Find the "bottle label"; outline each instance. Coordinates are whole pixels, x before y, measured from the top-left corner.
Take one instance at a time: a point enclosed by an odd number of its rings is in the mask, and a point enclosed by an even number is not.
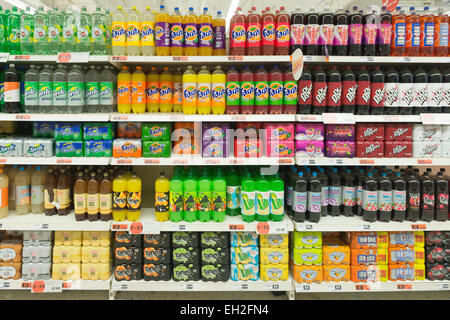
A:
[[[344,206],[348,206],[352,207],[356,205],[356,188],[354,187],[343,186],[342,189],[342,203]]]
[[[276,26],[276,46],[279,47],[286,47],[290,45],[290,30],[289,23],[287,22],[282,22]]]
[[[411,209],[415,209],[418,210],[420,205],[420,193],[409,193],[409,206]]]
[[[380,26],[378,30],[378,38],[377,43],[384,45],[389,45],[391,42],[391,36],[392,28],[391,24],[383,23],[378,26]]]
[[[443,95],[443,88],[442,83],[428,83],[429,99],[428,107],[439,107],[442,103],[444,98]]]
[[[99,209],[100,207],[100,214],[111,214],[112,212],[112,195],[111,193],[109,194],[100,194],[99,198],[100,202]]]
[[[129,81],[118,81],[117,84],[117,94],[118,104],[130,104],[131,102],[131,82]],[[70,88],[69,91],[70,93]]]
[[[34,36],[33,36],[35,44],[36,43],[41,42],[45,40],[46,42],[47,36],[47,26],[43,26],[39,27],[35,27],[34,32]]]
[[[87,194],[87,213],[91,215],[94,215],[98,213],[99,211],[99,194],[97,193],[95,194]]]
[[[169,47],[170,43],[170,32],[169,23],[167,22],[156,22],[155,31],[156,46],[159,47]]]
[[[160,98],[159,82],[148,82],[147,85],[147,103],[152,104],[159,104]]]
[[[199,27],[199,47],[212,47],[213,41],[213,34],[212,25],[209,23],[201,23]]]
[[[183,211],[184,207],[184,205],[183,192],[175,192],[171,191],[170,194],[170,211],[173,212],[179,212]]]
[[[328,82],[328,96],[327,105],[330,106],[337,107],[341,106],[341,100],[342,86],[342,82]]]
[[[237,209],[239,206],[239,201],[240,195],[239,197],[240,186],[227,186],[227,192],[226,196],[227,202],[227,208],[232,209]]]
[[[356,99],[357,105],[369,105],[370,100],[371,96],[371,85],[370,81],[358,81],[357,84],[357,97]]]
[[[329,186],[328,197],[328,205],[333,206],[339,206],[341,205],[342,195],[342,191],[341,187],[337,187]]]
[[[349,43],[350,45],[357,44],[361,44],[362,42],[363,27],[362,24],[352,24],[350,25],[349,38]]]
[[[198,45],[198,36],[197,25],[194,23],[187,23],[185,26],[184,34],[185,42],[185,47],[197,47]]]
[[[241,105],[253,105],[254,103],[255,93],[254,82],[244,81],[243,80],[240,84],[240,91],[241,89],[240,95]]]
[[[334,32],[333,45],[338,46],[347,46],[348,42],[348,25],[336,25],[334,29]]]
[[[327,88],[327,83],[325,82],[314,82],[313,85],[313,98],[312,105],[315,107],[324,107],[326,106]]]
[[[381,107],[384,105],[385,85],[384,83],[380,83],[372,82],[371,87],[371,99],[370,106],[373,107]]]
[[[226,208],[226,192],[215,192],[215,190],[212,194],[212,201],[213,211],[216,212],[225,212]]]
[[[184,41],[184,33],[183,28],[181,23],[172,23],[170,27],[170,31],[171,47],[183,47]]]
[[[237,24],[232,24],[231,29],[231,40],[230,45],[232,48],[241,47],[245,47],[246,45],[246,39],[245,24],[241,23],[235,23]]]
[[[273,22],[274,21],[264,21],[262,24],[262,45],[265,46],[274,46],[275,44],[276,33],[275,26]]]
[[[412,47],[419,47],[420,45],[420,32],[421,34],[420,27],[420,23],[408,23],[407,25],[406,42],[406,46],[407,48]]]
[[[401,107],[410,107],[413,101],[413,84],[411,83],[399,83],[398,85],[399,89],[398,98],[398,106]]]
[[[25,82],[24,89],[25,89],[24,94],[24,105],[27,106],[37,106],[38,104],[38,100],[39,82]]]
[[[308,192],[308,211],[311,212],[315,212],[317,213],[321,211],[321,192]]]
[[[397,83],[385,83],[385,87],[384,106],[387,107],[394,107],[398,106],[399,102],[399,84]]]
[[[271,191],[270,194],[270,213],[274,215],[283,215],[284,213],[284,191]]]
[[[434,46],[434,23],[430,22],[432,23],[426,23],[424,24],[423,35],[423,46],[427,47],[430,46]]]
[[[140,23],[138,22],[128,22],[127,25],[127,46],[139,46],[140,44]]]
[[[321,205],[324,206],[328,206],[328,186],[326,186],[322,187]]]
[[[448,212],[448,204],[449,194],[444,192],[445,193],[438,193],[437,198],[437,202],[436,206],[437,210],[442,210],[440,211]],[[0,206],[1,208],[1,204]]]
[[[145,85],[146,85],[145,81],[132,81],[131,86],[131,103],[134,104],[145,104],[146,102]]]
[[[450,105],[450,83],[446,82],[444,83],[443,84],[443,94],[444,104],[446,105]],[[1,91],[0,92],[0,99],[1,97]],[[1,86],[0,88],[1,89]]]
[[[394,41],[393,42],[396,47],[404,47],[406,42],[406,24],[404,23],[395,23],[394,27],[394,31],[392,35],[394,37]]]
[[[293,81],[285,81],[283,85],[283,97],[284,105],[297,105],[298,96],[297,95],[298,93],[297,82]]]
[[[100,82],[100,104],[103,105],[112,105],[114,104],[113,87],[114,86],[112,82]]]
[[[31,33],[31,29],[29,25],[28,25],[21,27],[20,31],[21,33],[20,37],[21,41],[21,43],[30,43],[32,42]],[[3,37],[3,32],[2,35]],[[50,31],[50,28],[49,29]]]
[[[423,209],[426,210],[434,210],[435,200],[435,195],[433,194],[423,193],[422,197]]]
[[[292,187],[288,187],[288,192],[286,198],[287,205],[290,207],[292,207],[293,192],[293,188]]]
[[[57,194],[56,199],[57,197],[57,202],[59,205],[58,209],[65,209],[69,208],[71,201],[70,194],[71,190],[69,188],[67,189],[57,189]]]
[[[26,205],[30,204],[31,198],[30,186],[28,185],[24,186],[16,186],[16,204],[22,205]]]
[[[184,81],[183,86],[183,103],[192,104],[196,104],[197,98],[197,83],[185,83]]]
[[[120,46],[124,47],[126,44],[126,27],[124,22],[119,22],[115,21],[114,23],[113,21],[112,31],[112,35],[111,33],[112,39],[112,46]],[[70,38],[73,36],[73,29],[71,28],[67,28],[72,30],[72,35]],[[64,31],[64,34],[66,34],[66,31]],[[70,30],[68,30],[69,32],[70,34]]]
[[[312,81],[310,80],[302,80],[302,78],[299,82],[298,87],[298,104],[301,105],[311,105],[312,101]]]
[[[4,102],[20,102],[20,83],[18,82],[4,82]]]
[[[85,83],[81,82],[68,82],[68,105],[71,106],[83,106],[85,102]],[[120,99],[121,92],[119,88],[119,97]],[[120,87],[120,83],[119,81],[119,85]]]
[[[6,208],[4,207],[8,206],[8,187],[4,187],[6,188],[0,188],[0,208]]]
[[[255,213],[255,192],[251,192],[243,191],[241,189],[241,206],[240,204],[241,210],[241,214],[245,216],[253,216]]]
[[[211,91],[212,99],[213,106],[221,106],[225,105],[225,87],[224,83],[212,83],[212,87]]]
[[[375,44],[376,42],[377,29],[377,25],[375,24],[366,24],[364,25],[363,34],[363,43],[366,44]]]
[[[306,34],[304,40],[304,45],[317,45],[320,31],[319,33],[320,28],[318,24],[308,24],[306,27]]]
[[[392,194],[392,198],[393,210],[400,211],[406,211],[406,191],[394,190],[393,190]]]
[[[415,83],[413,84],[414,90],[414,95],[413,106],[427,107],[428,105],[428,84],[426,83]]]
[[[173,91],[173,104],[176,104],[181,105],[182,103],[182,98],[183,84],[179,82],[175,82],[174,84]]]
[[[269,84],[269,101],[270,105],[282,105],[283,101],[283,82],[279,81],[271,81]]]
[[[256,194],[256,211],[258,215],[268,215],[270,210],[270,191],[264,192],[257,191]]]
[[[449,24],[447,23],[438,23],[436,32],[436,36],[435,36],[438,48],[439,47],[446,47],[448,46],[449,34]]]
[[[378,208],[378,193],[377,191],[373,191],[363,190],[362,193],[362,204],[363,210],[369,211],[376,212]]]
[[[214,34],[213,49],[225,49],[226,47],[226,43],[225,26],[215,26],[214,29]]]
[[[173,99],[172,84],[172,82],[160,82],[160,104],[171,104]],[[144,86],[145,88],[145,83]]]
[[[306,32],[306,26],[303,24],[295,24],[291,25],[291,33],[290,37],[291,41],[291,45],[303,45]]]
[[[356,193],[356,202],[358,206],[361,206],[362,204],[362,195],[363,191],[362,186],[357,186]]]
[[[89,42],[90,40],[90,30],[89,26],[79,26],[77,30],[77,41],[80,42]]]
[[[105,40],[105,29],[104,25],[96,25],[92,27],[91,42],[98,42],[103,43]],[[50,32],[50,27],[49,29],[49,34]]]
[[[378,209],[381,211],[389,212],[392,211],[392,191],[385,191],[379,190],[378,193]]]
[[[43,191],[44,189],[42,185],[32,185],[31,188],[31,204],[37,205],[42,204],[44,200],[44,195],[43,197],[44,192]]]
[[[140,210],[141,208],[141,192],[128,192],[127,197],[127,208],[128,212],[135,212]]]
[[[247,47],[260,47],[261,45],[261,33],[260,24],[258,23],[249,23],[247,27],[247,36],[246,34],[247,40]]]
[[[198,106],[209,106],[211,102],[211,83],[198,83],[197,95],[198,97]]]
[[[86,213],[87,209],[87,194],[85,193],[81,194],[74,194],[74,208],[75,214],[82,214]]]
[[[155,46],[155,37],[154,39],[155,33],[155,25],[153,21],[146,21],[142,23],[141,38],[141,46]]]
[[[205,192],[199,191],[198,194],[198,210],[202,212],[208,212],[212,210],[211,201],[212,200],[211,196],[211,192]]]
[[[67,96],[67,82],[53,82],[52,84],[53,98],[53,106],[67,106],[68,101]]]
[[[355,102],[357,87],[356,81],[342,81],[342,89],[341,102],[342,106],[351,106],[355,105]]]
[[[99,84],[98,82],[87,82],[86,85],[86,99],[87,105],[95,105],[95,106],[99,105],[100,101],[100,97]]]
[[[326,24],[324,25],[320,25],[319,30],[319,44],[328,45],[333,45],[334,29],[335,28],[333,24]],[[332,52],[328,53],[331,54],[331,53]]]
[[[52,83],[50,82],[39,82],[39,105],[43,105],[41,106],[48,105],[52,106],[53,96],[52,87]]]
[[[20,33],[20,28],[18,29],[16,28],[12,28],[9,37],[9,42],[14,43],[19,43],[20,39],[21,31]]]
[[[293,203],[292,207],[294,212],[306,212],[307,208],[307,192],[300,192],[294,191],[293,196]]]
[[[193,192],[185,191],[184,194],[184,211],[189,212],[193,212],[197,210],[197,192]]]
[[[169,192],[155,192],[155,211],[160,212],[168,212],[169,210]]]
[[[227,82],[226,85],[226,104],[229,105],[240,105],[240,86],[239,82]]]

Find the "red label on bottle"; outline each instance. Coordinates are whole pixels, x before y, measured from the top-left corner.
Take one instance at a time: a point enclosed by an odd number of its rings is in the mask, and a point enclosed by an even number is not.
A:
[[[319,44],[331,45],[333,44],[334,30],[334,25],[330,24],[326,24],[328,25],[321,25],[319,31],[320,29],[320,39]]]
[[[312,105],[316,107],[326,106],[327,99],[327,83],[325,82],[314,82],[313,85],[313,98]]]
[[[381,24],[380,31],[380,40],[381,44],[390,44],[391,40],[391,32],[392,28],[391,24]]]
[[[261,45],[261,27],[259,23],[249,23],[247,27],[247,47],[260,47]]]
[[[348,43],[348,25],[336,25],[334,29],[334,33],[333,44],[336,45],[341,45],[346,46]]]
[[[243,23],[236,23],[231,25],[231,33],[230,46],[234,48],[237,47],[245,47],[246,45],[246,35],[245,24]]]
[[[319,25],[315,24],[310,24],[306,26],[306,32],[305,43],[303,44],[310,45],[314,45],[318,44],[319,32]]]
[[[263,22],[262,31],[262,42],[263,46],[272,45],[272,46],[275,45],[275,26],[273,21],[265,21]]]
[[[302,45],[303,43],[306,31],[306,29],[305,25],[301,24],[294,24],[292,25],[291,26],[291,45]]]
[[[376,42],[377,27],[376,24],[366,24],[364,27],[364,37],[363,35],[364,40],[364,44],[375,44]]]
[[[347,105],[353,106],[355,103],[356,94],[357,88],[356,81],[343,81],[342,84],[342,91],[341,102],[342,106],[349,106]]]
[[[283,22],[276,25],[276,46],[279,47],[283,47],[290,46],[290,26],[288,22]]]
[[[298,84],[298,104],[301,105],[311,105],[312,99],[312,94],[311,96],[312,90],[312,81],[310,80],[300,80]]]
[[[327,105],[330,106],[341,106],[341,101],[342,83],[340,82],[329,82],[328,85],[328,92]]]
[[[371,96],[371,92],[370,81],[358,81],[357,84],[357,97],[356,99],[357,105],[369,105],[370,100]]]
[[[384,106],[384,102],[385,88],[384,83],[372,83],[371,86],[371,95],[370,106],[373,107],[380,107]]]

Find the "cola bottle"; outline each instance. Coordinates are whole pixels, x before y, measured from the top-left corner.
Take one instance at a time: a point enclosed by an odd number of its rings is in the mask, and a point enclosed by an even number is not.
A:
[[[392,181],[393,188],[392,193],[393,202],[392,211],[392,220],[400,222],[404,221],[406,217],[406,198],[407,200],[406,182],[402,176],[400,172],[396,172],[395,177]]]
[[[341,75],[335,65],[329,71],[327,76],[328,80],[328,85],[327,92],[328,90],[327,100],[328,112],[333,113],[341,113],[341,100],[342,86]]]
[[[377,33],[376,52],[376,56],[390,56],[391,29],[392,31],[392,18],[390,10],[386,10],[386,6],[382,6],[382,11],[380,15],[380,21],[378,25]]]
[[[354,6],[352,12],[349,17],[349,29],[348,42],[349,46],[348,51],[348,55],[353,56],[360,56],[362,51],[361,49],[362,37],[362,27],[363,25],[362,16],[358,10],[358,6]]]
[[[428,111],[428,79],[426,71],[420,66],[414,71],[414,90],[413,94],[414,100],[413,99],[414,114],[427,113]]]
[[[392,208],[392,184],[391,180],[387,176],[387,172],[382,172],[381,176],[382,176],[379,182],[378,187],[378,221],[388,222],[391,220]]]
[[[298,6],[291,15],[291,22],[290,20],[291,28],[291,54],[297,49],[304,51],[303,44],[306,30],[305,21],[305,15]]]
[[[374,222],[377,220],[378,202],[378,186],[377,181],[372,172],[368,172],[365,180],[363,185],[362,196],[362,215],[364,221]]]
[[[444,175],[443,171],[439,171],[435,179],[436,193],[435,191],[436,197],[436,207],[435,220],[440,221],[447,221],[449,213],[448,209],[449,187],[448,185],[449,183],[448,179]]]
[[[311,114],[312,92],[313,83],[312,79],[312,75],[310,71],[308,66],[305,66],[301,76],[298,83],[298,114]]]
[[[434,180],[429,176],[429,172],[424,172],[421,180],[422,188],[421,187],[422,194],[422,198],[421,211],[420,220],[429,222],[433,220],[435,211],[435,191]]]
[[[333,55],[343,56],[347,56],[348,34],[349,30],[348,21],[348,16],[341,7],[334,16],[334,27],[333,50]]]
[[[347,65],[342,75],[342,86],[341,105],[341,109],[343,113],[355,113],[355,106],[357,87],[355,74],[352,72],[351,66]]]
[[[315,8],[311,8],[305,18],[306,22],[306,31],[304,45],[305,50],[304,54],[309,55],[318,55],[318,49],[319,27],[319,14],[315,12]]]
[[[356,114],[361,115],[369,115],[369,109],[371,94],[371,86],[370,75],[366,69],[366,66],[362,65],[360,70],[357,74],[356,79],[357,83],[356,98]]]
[[[391,115],[398,115],[399,89],[399,74],[394,68],[390,68],[387,72],[385,78],[385,84],[384,107],[384,114]]]
[[[356,200],[356,195],[355,176],[352,174],[350,169],[347,169],[347,173],[343,174],[342,197],[342,210],[344,216],[354,216],[355,212]]]
[[[450,68],[447,68],[443,76],[443,103],[442,112],[445,113],[450,113]]]
[[[382,115],[384,111],[384,94],[385,90],[384,77],[384,73],[381,71],[380,66],[375,66],[375,70],[372,72],[371,79],[371,90],[370,109],[372,115]]]
[[[334,33],[334,16],[327,7],[324,12],[320,15],[319,20],[319,26],[320,24],[319,31],[319,55],[325,56],[326,55],[332,55],[332,48]]]
[[[418,180],[416,175],[412,175],[408,177],[407,186],[407,213],[406,220],[409,221],[415,222],[419,220],[421,199],[420,194],[420,181]]]
[[[312,107],[312,114],[321,114],[325,111],[327,100],[327,89],[326,74],[322,67],[318,66],[315,70],[313,76],[313,84]]]
[[[437,68],[433,68],[428,75],[428,84],[429,100],[428,109],[430,113],[442,113],[443,97],[443,77],[441,72]]]
[[[362,216],[362,202],[363,186],[365,182],[365,178],[366,178],[364,169],[360,168],[358,172],[356,174],[357,179],[356,194],[356,213],[358,216]]]
[[[368,12],[363,18],[363,55],[368,56],[375,56],[376,39],[377,33],[377,17],[374,10],[372,12]]]
[[[413,74],[410,69],[406,68],[401,69],[400,75],[398,99],[398,115],[413,115],[413,99],[414,101],[413,92],[414,94]]]

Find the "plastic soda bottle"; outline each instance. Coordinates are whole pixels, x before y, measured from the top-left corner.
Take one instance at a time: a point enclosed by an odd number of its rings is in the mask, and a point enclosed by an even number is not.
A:
[[[86,83],[86,102],[84,110],[85,113],[96,113],[100,112],[100,87],[99,83],[100,81],[98,73],[95,66],[90,65],[90,70],[86,73],[85,77]]]
[[[20,25],[21,33],[20,37],[21,51],[22,54],[33,54],[34,50],[33,38],[34,26],[34,20],[32,15],[30,11],[30,7],[27,6],[25,12],[21,16]]]
[[[21,104],[20,85],[21,81],[20,80],[20,75],[14,64],[10,64],[8,68],[4,71],[4,113],[21,113]]]
[[[124,10],[123,11],[121,6],[117,6],[117,11],[113,14],[112,21],[112,32],[111,36],[112,46],[112,54],[121,56],[126,55],[126,39],[127,23]]]
[[[58,12],[58,8],[56,8],[48,13],[48,20],[49,18],[48,27],[48,34],[49,50],[49,54],[56,54],[59,52],[63,51],[62,48],[61,35],[62,37],[61,31],[61,27],[63,24],[63,15]]]
[[[195,13],[193,7],[189,7],[189,11],[184,20],[184,29],[185,51],[185,55],[190,56],[198,56],[198,47],[199,43],[198,34],[198,17]]]
[[[202,66],[200,72],[198,73],[197,88],[197,105],[199,114],[211,114],[211,74],[208,70],[206,66]]]
[[[203,170],[200,175],[198,179],[198,217],[199,221],[204,222],[209,222],[212,218],[211,209],[212,211],[212,206],[211,202],[212,198],[212,183],[211,179],[207,170]]]
[[[362,210],[363,220],[366,221],[373,222],[377,220],[378,202],[378,187],[377,180],[373,176],[373,172],[368,172],[366,180],[364,181],[362,193]]]
[[[74,65],[67,75],[67,94],[68,98],[67,102],[68,106],[68,113],[82,113],[83,108],[85,104],[85,87],[84,76],[79,65]]]
[[[127,66],[122,66],[122,71],[118,74],[117,83],[117,105],[119,113],[131,113],[131,75]]]
[[[123,175],[119,174],[113,181],[113,208],[112,213],[114,221],[122,221],[126,219],[127,215],[127,193],[128,188],[127,183],[127,179]]]
[[[44,213],[44,188],[46,173],[43,169],[42,171],[40,166],[38,166],[35,171],[31,176],[31,213],[40,214]]]
[[[115,96],[114,98],[115,86],[117,77],[115,73],[110,69],[114,67],[105,66],[103,70],[100,75],[100,112],[111,113],[115,104]]]
[[[27,71],[24,76],[25,83],[24,84],[24,111],[27,113],[39,113],[39,103],[38,99],[39,95],[39,73],[35,66],[36,65],[30,65],[30,67]]]
[[[276,31],[276,25],[275,27],[276,21],[275,16],[270,7],[266,7],[265,11],[262,15],[261,21],[262,39],[262,45],[261,49],[262,55],[272,55],[275,53]]]
[[[424,11],[419,18],[421,26],[420,47],[420,56],[432,56],[434,49],[434,43],[435,27],[433,14],[429,13],[429,7],[424,7]]]
[[[31,184],[31,180],[28,172],[26,172],[24,167],[20,167],[19,172],[15,177],[16,197],[16,214],[21,215],[27,214],[31,212],[31,189],[30,191]]]
[[[173,77],[171,73],[167,67],[164,67],[163,71],[160,75],[160,86],[159,84],[160,97],[159,110],[162,112],[168,113],[172,112],[173,106]]]
[[[434,47],[434,56],[448,56],[449,32],[449,19],[448,15],[444,13],[442,8],[438,8],[438,15],[434,19],[435,26]]]
[[[270,217],[269,215],[271,221],[282,221],[284,216],[284,183],[277,173],[270,181]]]
[[[211,97],[212,95],[211,104],[212,114],[224,114],[226,106],[225,105],[225,91],[226,75],[222,70],[220,66],[216,66],[214,71],[212,74]]]
[[[53,102],[52,79],[53,75],[52,71],[48,65],[44,65],[44,67],[39,74],[39,86],[38,97],[39,107],[42,113],[54,113],[53,106]]]
[[[263,65],[260,65],[258,69],[255,74],[255,114],[267,114],[269,105],[269,76]]]
[[[237,9],[234,15],[231,19],[230,24],[229,34],[230,44],[230,55],[237,55],[241,56],[246,54],[246,48],[247,44],[246,37],[246,25],[247,21],[246,17],[241,10],[241,7],[237,7]]]
[[[159,111],[160,101],[160,76],[158,72],[155,67],[152,67],[150,73],[147,74],[147,111],[150,112],[157,112]]]
[[[199,47],[198,54],[200,56],[211,56],[213,53],[213,35],[212,22],[213,24],[212,16],[208,12],[208,8],[204,6],[203,10],[203,14],[199,15],[198,26]]]
[[[241,181],[241,185],[240,204],[242,220],[245,222],[252,222],[256,220],[255,209],[255,201],[256,197],[255,192],[255,182],[250,172],[245,172]]]
[[[7,217],[9,212],[8,197],[9,191],[8,193],[9,181],[8,175],[4,173],[4,171],[3,167],[0,167],[0,218],[4,218]]]
[[[178,7],[175,7],[173,13],[170,17],[170,42],[171,40],[170,55],[173,56],[184,56],[184,32],[183,27],[184,19],[180,12]]]
[[[294,80],[291,67],[288,67],[283,74],[283,114],[296,114],[298,95],[298,82]]]
[[[160,222],[167,221],[169,220],[169,194],[170,186],[169,179],[166,177],[164,172],[161,172],[159,177],[155,182],[155,210],[156,220]]]
[[[62,34],[62,40],[61,38],[62,43],[63,51],[68,52],[73,52],[77,51],[76,39],[77,27],[75,19],[75,15],[69,10],[68,9],[67,13],[62,13],[63,24],[62,29],[63,27]]]
[[[7,18],[3,12],[2,9],[1,5],[0,7],[0,52],[8,52],[7,43]]]
[[[135,6],[133,6],[128,14],[127,25],[127,37],[126,35],[127,55],[129,56],[141,56],[141,26],[140,16],[137,11]]]
[[[292,208],[293,212],[293,217],[294,221],[299,222],[303,222],[306,220],[307,202],[307,181],[304,176],[304,172],[300,171],[294,181],[293,188]]]
[[[226,23],[221,11],[217,11],[217,15],[216,17],[213,21],[213,55],[216,56],[225,56],[226,54],[226,33],[225,29]]]
[[[160,5],[160,11],[156,14],[155,21],[155,29],[156,51],[156,56],[168,56],[170,52],[170,28],[169,21],[170,17],[168,13],[163,5]]]
[[[247,64],[239,77],[241,77],[240,86],[240,114],[254,114],[255,94],[255,80],[253,72]]]
[[[255,180],[256,190],[255,197],[256,201],[255,206],[256,204],[256,221],[269,221],[270,205],[270,183],[268,179],[265,175],[261,175]]]
[[[183,102],[182,100],[183,112],[185,114],[197,114],[197,75],[193,69],[192,66],[188,66],[186,70],[183,75]]]
[[[147,56],[155,56],[155,15],[148,5],[145,11],[142,15],[141,30],[141,45],[142,55]]]
[[[392,29],[391,52],[391,56],[402,56],[405,54],[406,36],[406,17],[402,11],[401,12],[401,7],[396,7],[396,11],[393,13],[392,20]]]
[[[181,71],[181,68],[177,68],[174,74],[173,75],[173,112],[183,112],[182,106],[183,86],[183,81],[182,79],[183,75]]]
[[[261,17],[256,11],[256,7],[252,7],[252,9],[247,17],[247,26],[246,30],[247,34],[246,33],[247,43],[247,55],[261,55]]]
[[[131,77],[131,108],[133,113],[144,113],[146,109],[146,95],[145,91],[146,87],[146,77],[140,66],[137,66]]]
[[[183,189],[183,178],[179,172],[175,172],[169,183],[170,191],[170,208],[169,217],[171,222],[181,222],[184,218],[183,212],[184,208]]]
[[[89,14],[87,13],[86,6],[82,6],[82,10],[79,16],[79,23],[77,27],[77,46],[78,44],[77,51],[80,52],[90,52],[91,46],[91,18]]]
[[[183,188],[184,194],[183,192],[184,206],[184,221],[191,222],[198,220],[197,205],[198,201],[197,186],[197,179],[194,174],[194,172],[190,170],[187,175],[184,179],[183,184]]]
[[[95,55],[106,55],[106,25],[105,16],[101,10],[101,9],[98,5],[95,12],[91,15],[92,21],[92,25],[91,42],[92,44],[91,49],[91,53]]]
[[[405,52],[406,56],[419,56],[420,40],[421,28],[419,18],[415,10],[415,7],[410,7],[410,11],[408,16],[406,16],[406,37]]]
[[[56,113],[62,114],[69,113],[68,106],[68,94],[67,81],[68,79],[66,70],[62,64],[58,64],[57,69],[53,73],[52,83],[53,101],[53,107]]]
[[[322,194],[322,185],[320,179],[315,171],[314,171],[308,184],[307,201],[307,207],[306,220],[313,222],[319,222],[321,216]]]
[[[216,175],[213,177],[212,184],[212,196],[213,218],[213,222],[224,222],[226,215],[227,189],[227,185],[226,180],[223,173],[221,169],[219,168]]]
[[[106,10],[105,13],[104,18],[105,16],[105,46],[106,54],[108,55],[112,55],[111,39],[112,29],[112,15],[110,12],[110,10]]]
[[[386,172],[382,172],[382,176],[379,182],[378,199],[378,221],[388,222],[391,220],[392,210],[392,183]]]
[[[226,114],[239,114],[240,100],[240,84],[241,76],[238,70],[233,66],[226,73]]]
[[[288,55],[290,50],[290,15],[286,11],[284,6],[281,6],[279,14],[276,15],[275,20],[276,24],[276,28],[275,54],[278,55]]]
[[[141,193],[142,189],[142,183],[140,178],[134,172],[131,177],[128,179],[127,184],[128,191],[127,194],[127,219],[130,221],[135,221],[139,220],[141,212],[141,201],[142,197]]]
[[[272,114],[282,114],[283,96],[283,74],[278,67],[278,65],[274,65],[272,69],[269,74],[269,102],[270,106],[269,113]]]
[[[226,197],[227,199],[227,215],[231,216],[235,216],[240,214],[239,202],[240,196],[240,181],[239,176],[234,167],[231,167],[230,171],[228,172],[226,177],[227,191]]]
[[[17,12],[17,7],[13,7],[9,15],[7,15],[7,22],[6,26],[7,30],[8,44],[9,54],[16,55],[21,53],[20,39],[21,31],[20,15]]]
[[[349,32],[348,39],[349,49],[348,53],[352,56],[357,56],[361,55],[362,49],[363,22],[363,17],[359,12],[357,6],[353,6],[351,15],[349,17]]]

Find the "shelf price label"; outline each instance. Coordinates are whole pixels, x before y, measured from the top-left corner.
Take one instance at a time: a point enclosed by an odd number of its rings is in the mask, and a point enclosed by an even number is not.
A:
[[[111,230],[114,231],[127,231],[129,228],[128,224],[117,224],[115,223],[111,225]]]
[[[371,228],[370,224],[362,224],[360,230],[363,231],[370,231],[371,229]]]
[[[400,290],[412,290],[412,284],[397,284],[397,289]]]
[[[7,162],[7,158],[0,158],[0,163],[6,163]]]
[[[322,121],[321,116],[307,115],[297,115],[297,117],[299,120],[300,121],[305,121],[318,122]]]
[[[172,59],[174,61],[187,61],[189,60],[188,57],[189,56],[173,56]]]
[[[14,55],[16,56],[12,56],[13,58],[11,59],[18,61],[28,61],[32,58],[31,57],[30,55]]]
[[[243,61],[244,59],[244,57],[242,56],[228,56],[228,61]]]
[[[5,289],[10,289],[11,287],[11,282],[7,281],[3,281],[5,282],[0,282],[0,288]]]
[[[126,61],[128,60],[128,56],[112,56],[111,59],[111,61]]]
[[[355,290],[360,291],[368,291],[370,290],[370,286],[366,284],[362,284],[358,285],[355,285]]]
[[[355,124],[355,119],[353,114],[349,113],[323,113],[322,116],[324,125],[325,124]]]
[[[296,230],[299,231],[312,231],[314,230],[314,226],[311,224],[303,224],[297,223],[296,226]]]
[[[31,120],[31,115],[17,114],[15,117],[15,119],[19,121],[22,120]]]
[[[160,164],[160,160],[158,159],[145,159],[144,162],[144,164]]]
[[[329,285],[328,288],[329,291],[341,291],[343,290],[342,285],[338,284],[340,285],[336,284],[332,284],[334,285]]]
[[[433,160],[431,159],[418,159],[417,162],[417,164],[426,164],[428,165],[433,164]]]
[[[10,54],[5,52],[1,52],[0,55],[0,62],[5,63],[7,62]]]
[[[246,121],[248,119],[246,115],[231,115],[230,118],[231,121]]]
[[[125,164],[132,164],[133,162],[133,160],[131,159],[118,159],[117,162],[118,165]]]
[[[41,224],[36,224],[34,228],[36,230],[41,230],[43,231],[48,230],[50,229],[50,225],[48,224],[43,223]]]
[[[244,291],[249,290],[249,285],[246,283],[239,283],[241,284],[237,284],[236,287],[237,291]]]
[[[233,225],[229,225],[229,231],[243,231],[245,230],[245,226],[242,224],[235,224]]]
[[[89,52],[61,52],[63,53],[58,53],[57,58],[57,62],[60,63],[88,63],[89,61]]]
[[[177,224],[173,226],[172,230],[175,231],[185,231],[187,230],[186,225],[181,224]]]
[[[220,164],[221,164],[221,160],[217,159],[207,159],[206,161],[205,159],[205,164],[215,165]]]
[[[438,290],[450,290],[450,284],[448,283],[440,283],[436,284],[437,291]]]
[[[293,164],[294,160],[293,158],[279,158],[278,160],[278,164]]]
[[[288,232],[288,228],[286,223],[282,222],[271,222],[270,231],[269,229],[269,234],[287,234]]]
[[[22,282],[21,287],[23,289],[31,289],[32,285],[32,283],[30,282]]]
[[[132,234],[160,234],[160,223],[152,223],[132,222],[129,228],[129,233]]]
[[[360,159],[359,162],[359,164],[366,165],[364,164],[368,164],[372,165],[376,163],[375,162],[373,159]]]
[[[446,125],[450,124],[450,115],[448,114],[433,114],[430,113],[426,114],[420,114],[422,124],[426,125],[430,124],[431,125],[436,125],[440,124],[442,125]]]
[[[62,291],[62,281],[60,280],[49,280],[43,281],[41,280],[37,280],[32,283],[31,288],[31,292],[34,293],[61,293]]]
[[[188,164],[188,160],[186,159],[173,159],[172,162],[172,164],[177,165],[181,165]]]
[[[411,229],[414,230],[426,230],[426,224],[411,224]]]
[[[236,165],[240,165],[244,164],[244,160],[242,159],[231,159],[227,162],[229,162],[229,164]]]
[[[310,292],[311,290],[311,285],[309,284],[296,284],[296,291],[299,292]]]
[[[266,284],[268,285],[266,287],[268,291],[281,291],[281,287],[279,283],[274,283],[270,284]]]
[[[128,121],[129,117],[126,115],[114,115],[111,120],[114,121]]]
[[[60,159],[56,159],[56,164],[72,164],[72,159],[70,158],[58,158]]]
[[[269,223],[265,222],[260,222],[258,223],[257,224],[257,233],[260,234],[269,234],[270,230],[270,226]]]
[[[196,289],[196,284],[192,283],[185,283],[180,286],[181,291],[195,291]]]

